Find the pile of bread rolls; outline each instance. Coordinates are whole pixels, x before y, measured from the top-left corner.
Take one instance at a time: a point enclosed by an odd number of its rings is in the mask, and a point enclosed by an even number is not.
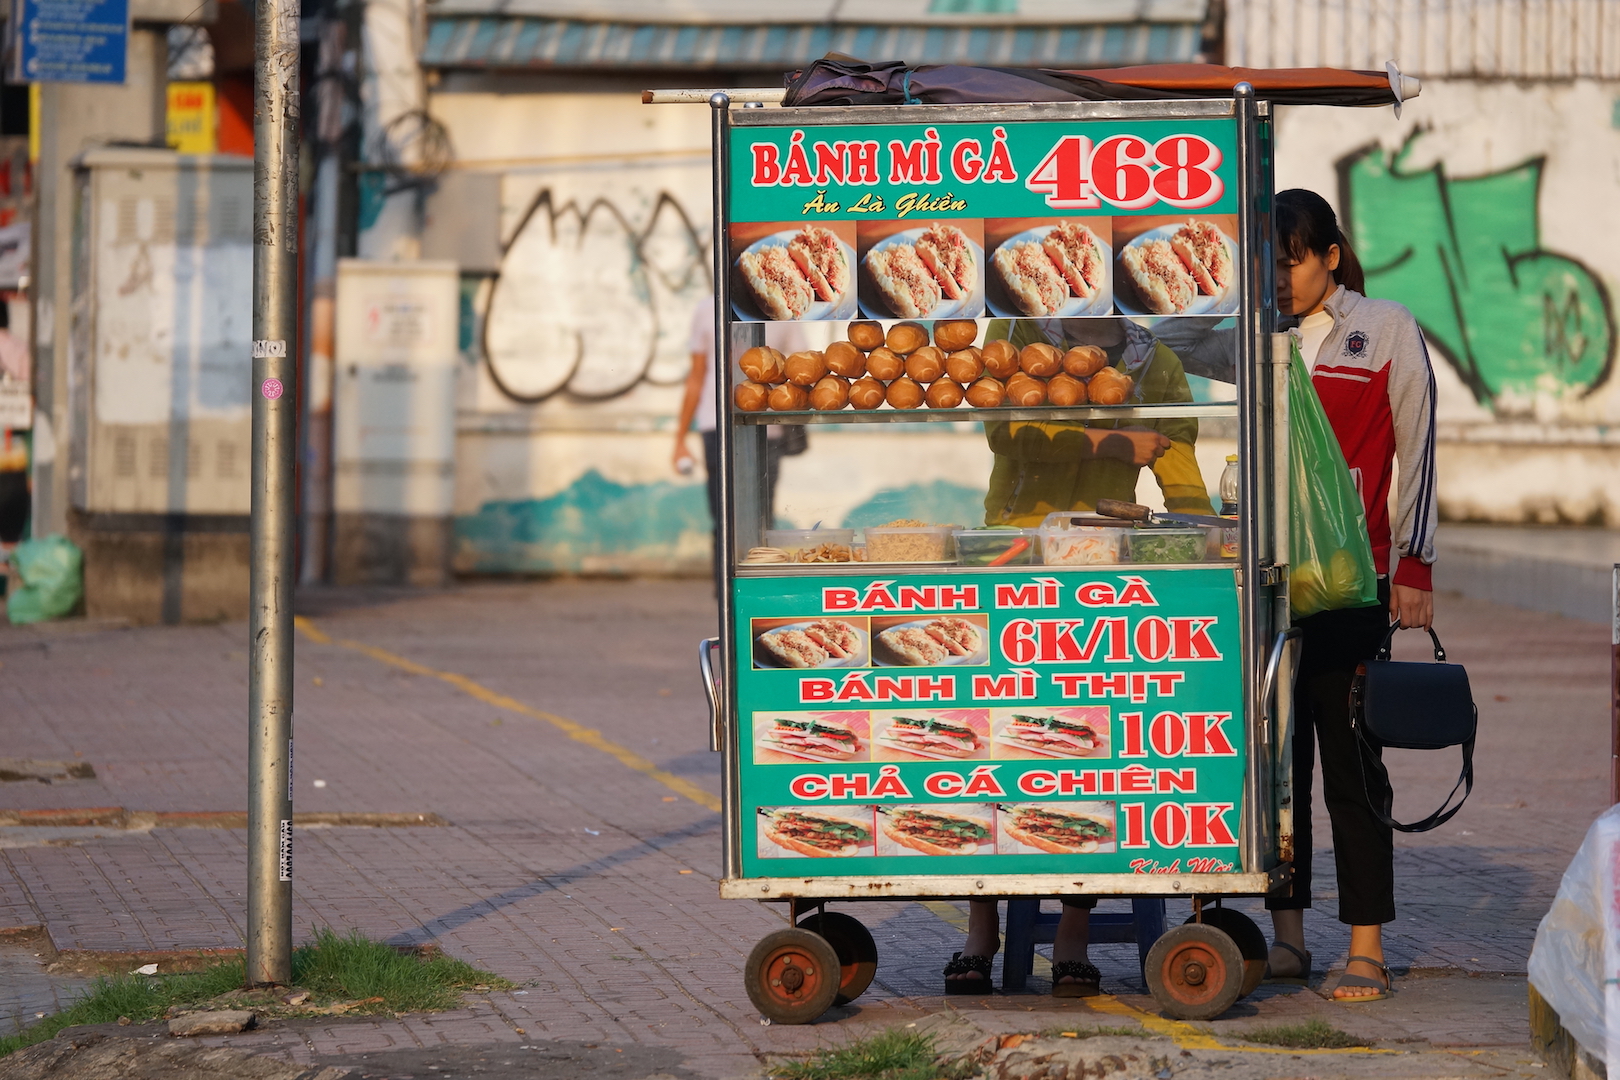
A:
[[[1018,349],[1004,339],[975,348],[979,327],[973,320],[936,321],[932,330],[917,322],[899,322],[885,332],[876,321],[850,323],[847,340],[833,342],[823,351],[803,351],[787,356],[765,345],[746,350],[739,362],[746,379],[734,388],[733,402],[740,411],[874,410],[886,403],[894,409],[953,409],[964,403],[976,408],[1100,405],[1123,405],[1132,391],[1133,379],[1108,365],[1106,353],[1096,346],[1079,346],[1065,352],[1041,342]]]

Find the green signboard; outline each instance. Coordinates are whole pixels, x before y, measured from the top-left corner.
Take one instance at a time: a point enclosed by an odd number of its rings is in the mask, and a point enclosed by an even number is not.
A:
[[[998,218],[1051,216],[1055,213],[1111,215],[1237,212],[1235,124],[1229,120],[1182,120],[1037,122],[1014,124],[855,125],[733,128],[731,139],[730,220],[737,222],[843,219]]]
[[[1004,123],[741,126],[731,129],[727,243],[734,272],[732,314],[744,321],[835,321],[847,319],[1207,315],[1237,311],[1238,180],[1235,121],[1228,119],[1155,119]]]
[[[1205,567],[946,571],[935,574],[743,577],[734,581],[743,874],[744,878],[969,874],[1215,873],[1236,871],[1245,759],[1238,596],[1231,565]]]

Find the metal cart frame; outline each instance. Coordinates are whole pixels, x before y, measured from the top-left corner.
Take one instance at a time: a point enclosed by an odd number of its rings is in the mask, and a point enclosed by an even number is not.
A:
[[[720,637],[702,643],[700,659],[712,705],[711,749],[724,752],[723,799],[725,817],[723,898],[788,901],[793,919],[832,900],[1022,897],[1065,894],[1188,897],[1201,924],[1205,899],[1272,894],[1289,887],[1293,856],[1290,686],[1294,657],[1287,588],[1288,514],[1287,505],[1287,339],[1274,337],[1271,109],[1240,83],[1230,99],[978,105],[918,105],[780,109],[740,108],[726,91],[706,95],[712,112],[717,437],[720,463]],[[763,473],[766,423],[862,423],[943,418],[910,413],[735,413],[728,379],[742,326],[753,330],[752,344],[763,344],[763,324],[733,323],[728,243],[733,128],[791,125],[1127,120],[1230,119],[1236,124],[1237,150],[1240,306],[1235,403],[975,410],[973,419],[1125,419],[1191,415],[1236,417],[1241,464],[1239,585],[1244,719],[1247,753],[1237,872],[1205,874],[1004,875],[920,875],[884,880],[861,877],[742,877],[743,824],[739,810],[741,752],[739,732],[738,665],[734,580],[749,576],[772,576],[772,569],[738,568],[736,553],[758,543],[763,490],[739,484],[740,477]],[[1259,982],[1251,940],[1242,942],[1248,980]],[[1168,1010],[1187,1017],[1201,1014],[1178,1007],[1160,996]],[[800,566],[794,576],[821,571]]]

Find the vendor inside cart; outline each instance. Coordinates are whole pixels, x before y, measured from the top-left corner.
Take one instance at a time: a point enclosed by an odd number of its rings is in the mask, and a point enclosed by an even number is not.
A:
[[[1039,524],[1054,511],[1090,511],[1103,498],[1134,502],[1140,469],[1150,468],[1170,512],[1213,514],[1209,495],[1195,456],[1199,422],[1190,416],[1134,423],[1111,420],[1073,421],[997,421],[984,425],[995,458],[985,502],[987,524],[1027,527]],[[1019,348],[1042,341],[1064,352],[1080,346],[1096,346],[1106,352],[1108,365],[1131,378],[1125,404],[1180,403],[1193,401],[1183,364],[1175,352],[1128,318],[1107,318],[992,321],[985,340],[1008,339]],[[1088,959],[1090,910],[1095,906],[1095,898],[1065,896],[1053,947],[1053,996],[1091,996],[1100,993],[1100,972]],[[967,946],[944,969],[947,994],[984,993],[991,991],[991,958],[1000,946],[999,914],[996,900],[971,900]]]
[[[987,525],[1038,526],[1047,514],[1057,511],[1090,511],[1102,497],[1134,503],[1140,469],[1151,468],[1169,512],[1212,514],[1211,502],[1195,456],[1199,422],[1190,416],[1148,421],[998,421],[984,425],[994,461],[985,501]],[[1130,378],[1125,404],[1185,403],[1194,400],[1180,358],[1150,332],[1124,317],[995,321],[988,328],[986,340],[1009,339],[1017,348],[1043,341],[1064,352],[1079,346],[1094,345],[1106,352],[1108,366]]]

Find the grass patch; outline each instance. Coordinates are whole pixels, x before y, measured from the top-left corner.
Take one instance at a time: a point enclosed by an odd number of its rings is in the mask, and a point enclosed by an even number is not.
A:
[[[344,938],[323,927],[312,944],[296,950],[293,956],[293,985],[309,990],[317,1000],[358,1000],[381,997],[374,1010],[393,1012],[437,1011],[460,1007],[462,991],[478,986],[507,991],[516,984],[477,969],[463,961],[441,955],[426,959],[401,953],[380,942],[368,940],[355,931]]]
[[[1304,1023],[1255,1028],[1242,1033],[1240,1037],[1246,1041],[1294,1049],[1345,1049],[1366,1047],[1366,1043],[1332,1026],[1320,1018],[1314,1018]]]
[[[818,1051],[806,1060],[773,1067],[771,1074],[777,1080],[950,1080],[958,1074],[949,1067],[935,1064],[936,1053],[932,1036],[891,1029],[870,1038],[857,1040],[839,1049]]]
[[[310,944],[293,950],[293,985],[311,992],[308,1006],[318,1009],[339,1001],[364,1002],[351,1010],[356,1013],[434,1011],[460,1007],[462,991],[478,986],[500,991],[516,985],[455,959],[440,955],[427,958],[406,954],[354,932],[343,937],[324,927]],[[231,958],[197,973],[151,976],[131,974],[98,977],[72,1006],[16,1033],[0,1037],[0,1057],[51,1038],[68,1026],[117,1022],[123,1016],[138,1024],[162,1018],[172,1006],[199,1006],[244,988],[244,959]],[[237,1007],[254,1007],[249,999]]]
[[[1093,1027],[1061,1027],[1044,1030],[1040,1034],[1044,1037],[1059,1037],[1085,1039],[1110,1036],[1127,1037],[1139,1037],[1147,1034],[1141,1027],[1127,1026],[1095,1026]]]

